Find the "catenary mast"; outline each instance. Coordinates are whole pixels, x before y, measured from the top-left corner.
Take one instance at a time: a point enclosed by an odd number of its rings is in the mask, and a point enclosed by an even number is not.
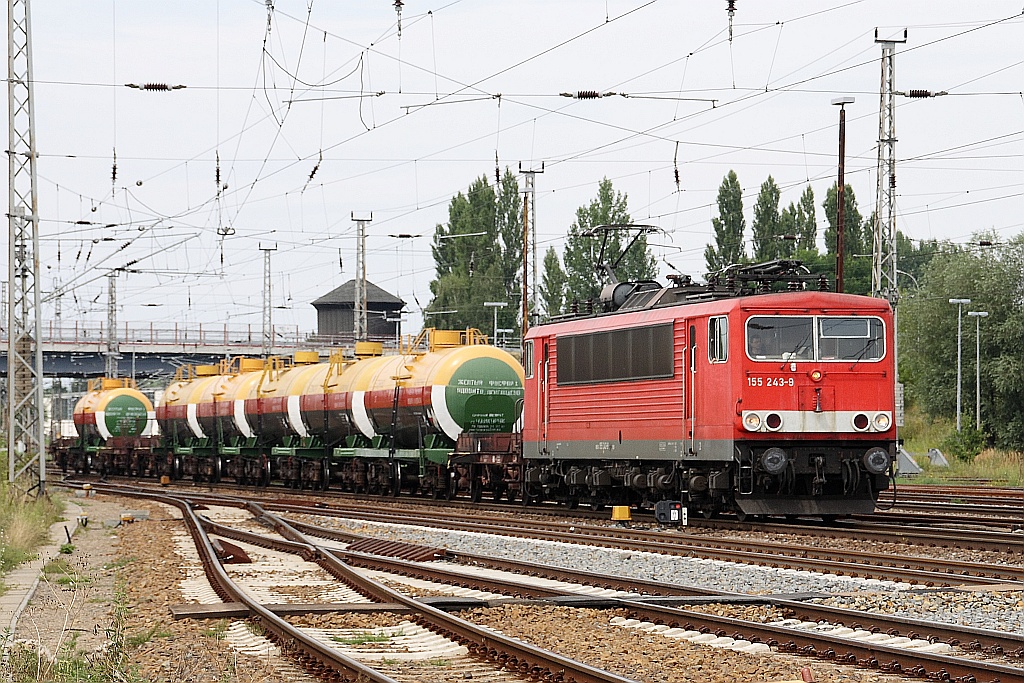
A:
[[[36,152],[32,87],[31,28],[29,0],[8,0],[9,57],[8,84],[9,119],[9,223],[8,370],[7,412],[8,480],[17,490],[45,493],[45,458],[41,332],[41,302],[39,268],[38,209],[36,179]]]

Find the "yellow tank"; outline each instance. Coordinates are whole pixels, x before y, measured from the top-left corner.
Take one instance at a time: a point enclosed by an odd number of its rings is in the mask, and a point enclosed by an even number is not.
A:
[[[130,379],[102,378],[90,381],[87,393],[77,402],[72,417],[81,438],[94,441],[97,437],[105,441],[114,437],[136,437],[151,434],[155,423],[155,414],[152,404],[148,398],[138,390],[134,381]]]

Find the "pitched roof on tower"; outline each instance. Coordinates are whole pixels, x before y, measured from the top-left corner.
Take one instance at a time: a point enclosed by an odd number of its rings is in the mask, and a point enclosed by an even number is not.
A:
[[[312,302],[313,307],[336,305],[355,305],[356,287],[356,280],[352,279]],[[389,304],[396,305],[400,307],[404,306],[406,302],[367,280],[366,285],[366,297],[368,303]]]

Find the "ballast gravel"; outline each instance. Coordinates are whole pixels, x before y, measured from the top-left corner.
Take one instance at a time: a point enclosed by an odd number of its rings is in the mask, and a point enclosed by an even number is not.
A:
[[[754,566],[716,560],[594,547],[406,525],[394,525],[331,517],[311,517],[304,520],[320,526],[339,528],[363,535],[445,548],[456,553],[486,555],[580,571],[658,581],[731,593],[758,595],[826,594],[821,602],[828,605],[1016,633],[1024,633],[1024,591],[1003,589],[995,585],[992,589],[938,590],[918,587],[907,583],[831,575],[791,569]]]

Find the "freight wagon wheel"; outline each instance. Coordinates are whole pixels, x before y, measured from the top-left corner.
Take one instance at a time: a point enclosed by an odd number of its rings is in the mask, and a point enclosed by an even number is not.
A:
[[[396,462],[391,465],[391,475],[390,495],[393,497],[397,497],[400,495],[402,486],[401,464]]]
[[[326,458],[322,460],[322,476],[320,489],[326,490],[329,488],[332,474],[330,462]]]
[[[704,518],[709,520],[715,517],[718,511],[713,507],[705,507],[701,509],[701,513]]]
[[[444,496],[446,500],[450,501],[454,499],[456,495],[458,486],[456,476],[457,478],[457,473],[453,470],[449,470],[445,472],[444,485]]]
[[[475,476],[471,483],[470,488],[470,498],[473,503],[479,503],[482,497],[482,486],[479,480]]]

